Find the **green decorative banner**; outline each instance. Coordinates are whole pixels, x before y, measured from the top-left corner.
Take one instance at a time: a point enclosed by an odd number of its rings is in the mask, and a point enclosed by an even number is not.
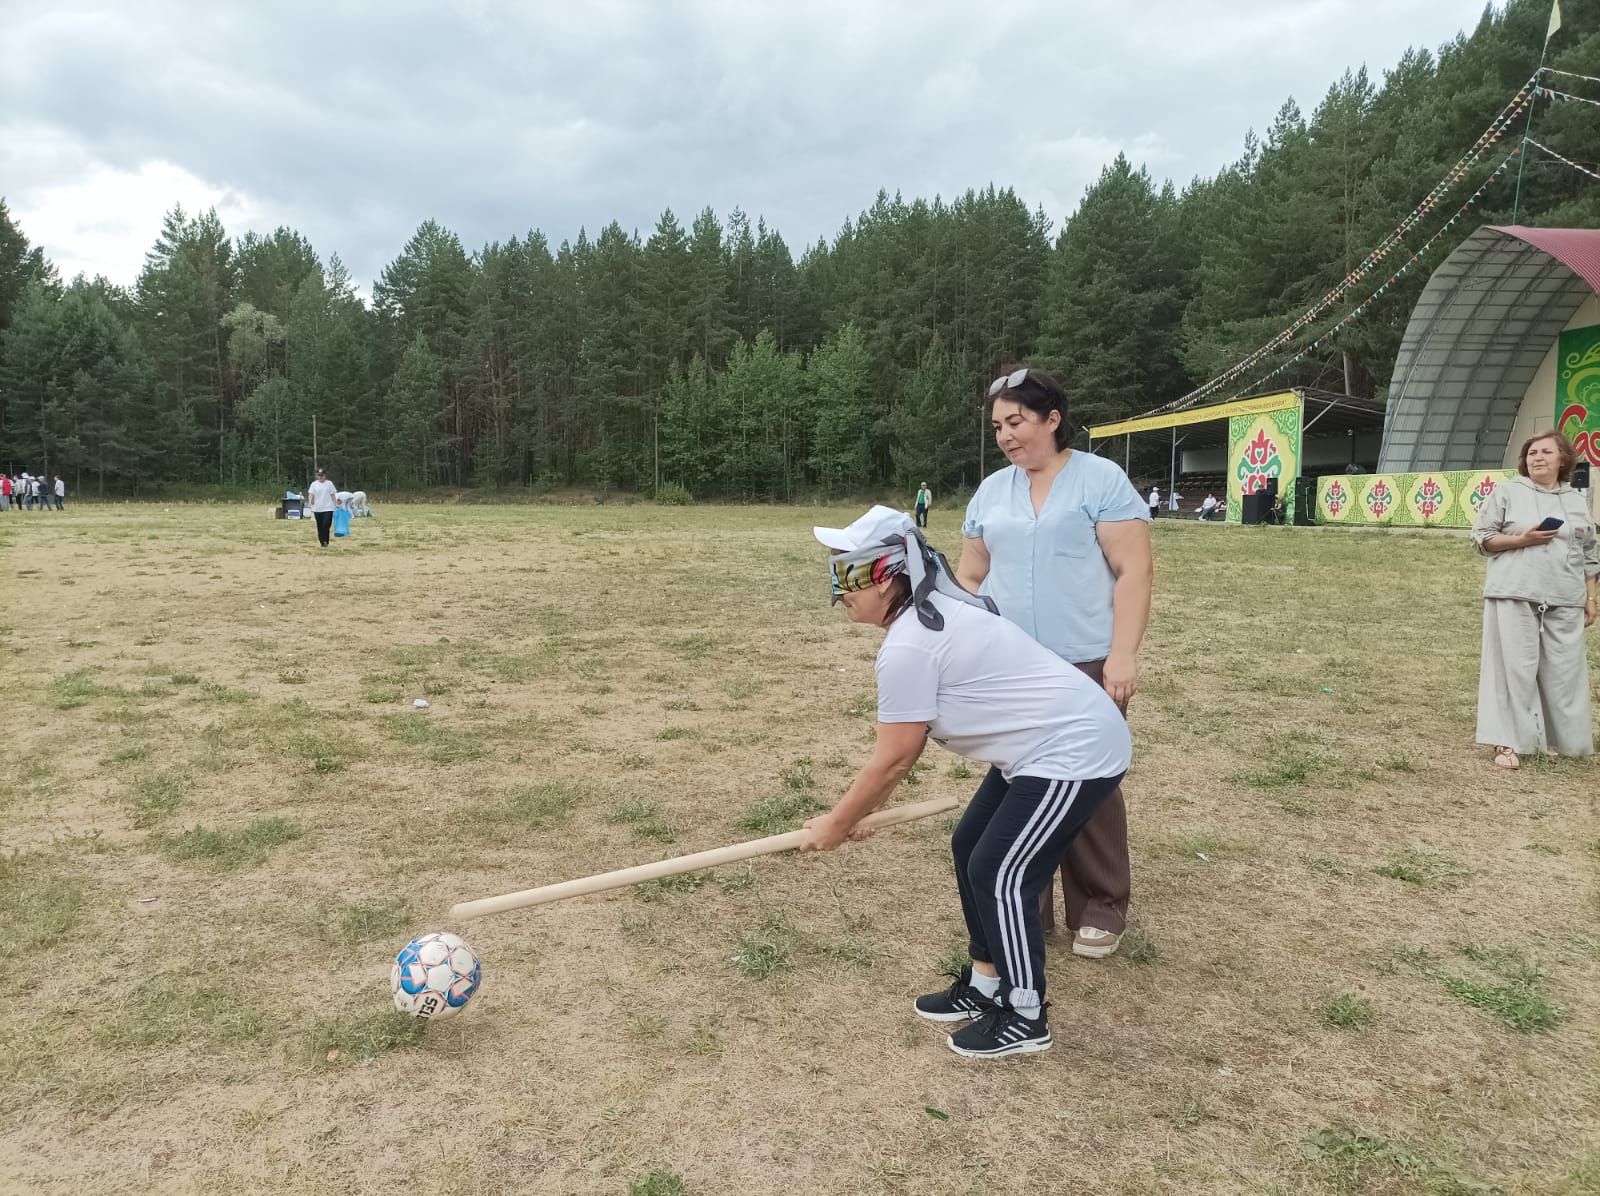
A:
[[[1283,505],[1285,522],[1293,522],[1295,501],[1294,480],[1299,474],[1299,455],[1301,448],[1301,409],[1298,405],[1291,408],[1230,417],[1227,486],[1227,520],[1237,522],[1242,514],[1242,497],[1265,488],[1270,479],[1277,479],[1279,498]]]
[[[1322,524],[1382,526],[1467,528],[1473,525],[1479,507],[1498,484],[1515,475],[1512,470],[1483,470],[1475,471],[1444,471],[1346,476],[1332,475],[1318,479],[1316,521]]]
[[[1559,340],[1555,411],[1555,426],[1572,442],[1578,458],[1600,467],[1600,325],[1562,331]]]

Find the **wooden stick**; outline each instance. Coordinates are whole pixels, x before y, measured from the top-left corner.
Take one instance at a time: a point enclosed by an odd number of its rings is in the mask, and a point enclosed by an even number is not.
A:
[[[798,830],[724,847],[530,889],[456,904],[450,911],[451,918],[465,920],[633,885],[641,882],[716,867],[759,856],[782,852],[798,847],[806,832]],[[961,804],[952,796],[881,810],[863,819],[858,826],[880,829],[954,810]]]

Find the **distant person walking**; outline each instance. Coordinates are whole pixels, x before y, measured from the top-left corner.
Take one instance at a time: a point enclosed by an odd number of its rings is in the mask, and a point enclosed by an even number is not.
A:
[[[336,502],[337,491],[335,485],[327,479],[324,469],[317,469],[316,478],[307,491],[307,499],[315,520],[319,542],[322,547],[328,546]]]
[[[924,481],[917,492],[915,499],[915,517],[916,525],[920,528],[926,528],[928,524],[928,511],[931,506],[931,492],[928,483]]]
[[[64,481],[59,474],[55,474],[53,479],[54,485],[54,502],[56,511],[64,511],[64,500],[66,492],[66,487]]]
[[[1576,452],[1564,435],[1552,429],[1523,443],[1516,477],[1497,486],[1479,509],[1471,535],[1477,550],[1487,556],[1476,741],[1494,747],[1494,765],[1516,770],[1525,751],[1584,757],[1595,752],[1583,630],[1595,623],[1600,599],[1600,549],[1586,497],[1570,485]]]
[[[27,471],[23,471],[17,483],[15,495],[18,507],[24,511],[32,509],[32,497],[31,476]]]
[[[36,509],[41,510],[46,509],[43,479],[37,476],[30,479],[30,500]]]
[[[1153,486],[1148,495],[1147,502],[1149,509],[1151,520],[1158,518],[1161,504],[1161,495],[1158,487]]]
[[[4,473],[0,473],[0,511],[9,511],[11,506],[11,498],[13,490],[11,478]]]

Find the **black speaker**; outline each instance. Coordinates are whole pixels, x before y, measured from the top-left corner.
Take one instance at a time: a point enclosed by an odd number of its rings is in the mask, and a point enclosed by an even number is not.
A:
[[[1269,505],[1277,499],[1279,480],[1276,476],[1266,478],[1264,492],[1268,498]]]
[[[1587,460],[1579,460],[1574,465],[1571,478],[1571,484],[1575,489],[1586,490],[1590,487],[1591,473],[1591,463]]]
[[[1270,503],[1264,491],[1252,494],[1244,495],[1241,502],[1241,523],[1245,525],[1258,525],[1264,522],[1267,513],[1270,509]]]
[[[1294,525],[1299,526],[1314,526],[1317,486],[1317,480],[1313,478],[1297,478],[1295,484],[1295,504]]]

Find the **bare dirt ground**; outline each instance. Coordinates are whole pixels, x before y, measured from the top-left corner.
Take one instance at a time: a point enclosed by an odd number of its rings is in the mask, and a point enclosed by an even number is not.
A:
[[[1158,597],[1133,716],[1138,757],[1126,786],[1134,835],[1136,930],[1110,961],[1052,955],[1053,1052],[987,1064],[959,1059],[908,1007],[962,942],[943,819],[912,825],[819,859],[791,857],[451,927],[451,903],[785,830],[841,792],[871,742],[876,635],[831,610],[810,524],[851,518],[842,510],[623,507],[387,508],[325,552],[307,526],[268,521],[260,507],[126,506],[0,517],[0,903],[8,1002],[0,1028],[0,1192],[552,1193],[1575,1193],[1600,1191],[1600,773],[1592,762],[1535,762],[1504,776],[1473,745],[1480,567],[1460,537],[1157,524]],[[388,962],[414,932],[461,929],[485,960],[485,985],[463,1016],[431,1028],[389,1012]],[[932,747],[905,799],[969,792],[979,771]],[[933,537],[954,552],[958,515],[937,510]]]

